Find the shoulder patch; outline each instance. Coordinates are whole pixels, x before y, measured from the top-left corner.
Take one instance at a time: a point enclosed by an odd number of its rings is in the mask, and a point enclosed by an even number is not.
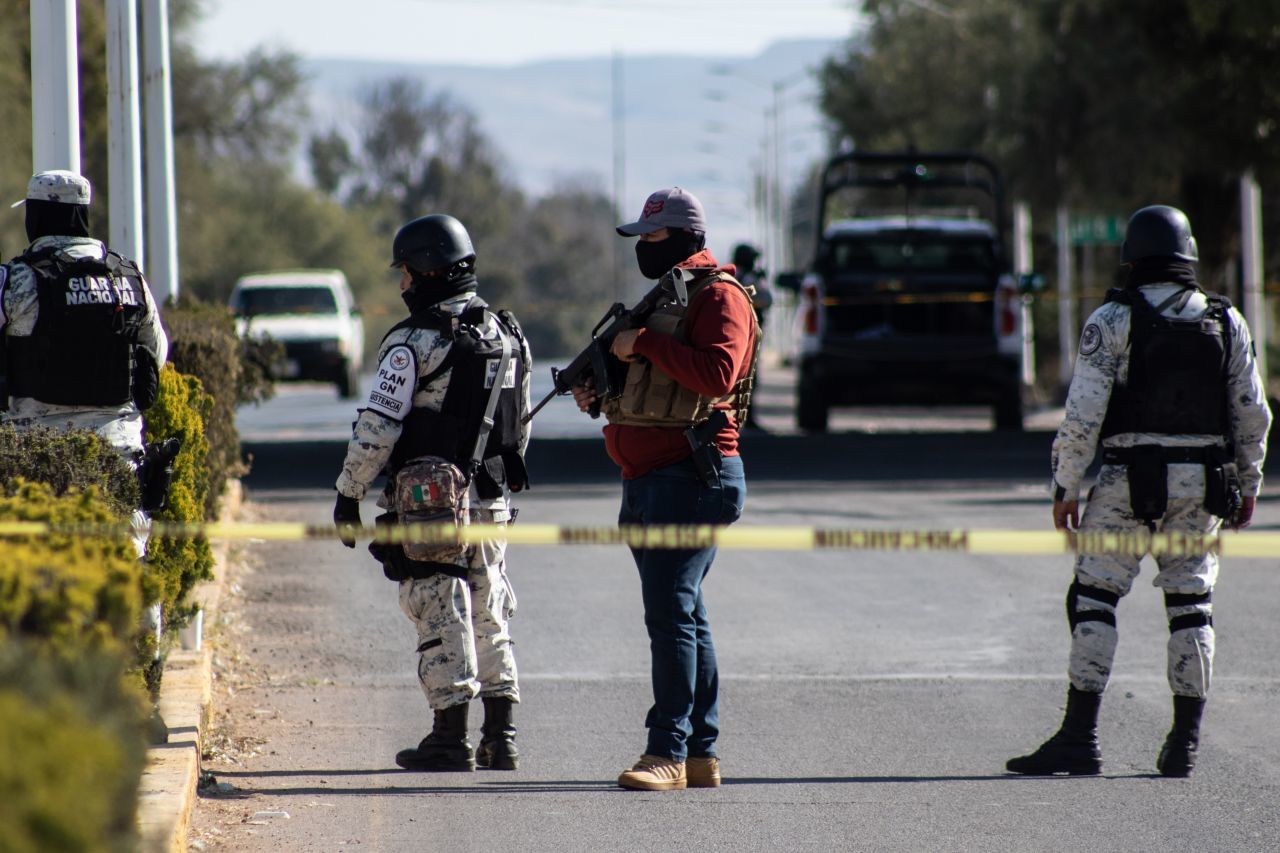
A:
[[[367,407],[396,421],[402,421],[410,410],[417,377],[416,357],[411,347],[400,345],[391,348],[378,365]]]
[[[1100,329],[1098,325],[1093,323],[1088,323],[1084,329],[1080,341],[1079,350],[1080,354],[1085,356],[1090,355],[1097,351],[1100,346],[1102,337]]]

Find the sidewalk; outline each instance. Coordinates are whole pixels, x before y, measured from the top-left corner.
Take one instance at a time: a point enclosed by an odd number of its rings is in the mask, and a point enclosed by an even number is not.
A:
[[[167,656],[159,699],[159,711],[168,728],[168,742],[150,747],[140,784],[137,821],[141,851],[145,853],[186,853],[189,822],[197,793],[203,737],[207,726],[211,699],[211,650],[202,642],[199,650],[176,648]],[[192,597],[201,606],[205,626],[211,626],[217,614],[227,572],[229,544],[213,543],[214,579],[198,587]],[[238,515],[242,498],[239,480],[229,482],[220,515],[221,521],[231,521]]]

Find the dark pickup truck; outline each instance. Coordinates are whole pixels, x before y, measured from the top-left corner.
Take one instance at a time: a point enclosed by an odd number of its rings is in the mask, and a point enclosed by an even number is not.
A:
[[[840,155],[827,164],[822,177],[816,254],[808,273],[789,282],[799,290],[797,425],[805,431],[826,431],[831,407],[860,404],[990,404],[996,429],[1023,429],[1023,359],[1032,330],[1019,282],[1011,273],[1004,244],[1004,199],[999,173],[990,161],[970,153],[862,153]],[[872,199],[882,205],[872,211],[865,206]]]

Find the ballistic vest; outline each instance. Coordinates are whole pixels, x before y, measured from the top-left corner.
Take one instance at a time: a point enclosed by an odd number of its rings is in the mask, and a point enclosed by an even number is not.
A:
[[[705,421],[715,409],[727,403],[737,425],[745,422],[751,399],[761,341],[760,327],[752,311],[752,346],[749,368],[726,396],[715,398],[701,395],[681,384],[646,359],[628,363],[622,394],[602,402],[601,410],[611,424],[646,426],[688,427]],[[683,343],[689,343],[685,324],[688,308],[705,287],[719,281],[730,283],[745,295],[749,303],[754,303],[755,287],[742,284],[726,273],[714,272],[701,278],[688,287],[688,300],[684,307],[674,301],[656,310],[644,324],[645,328],[668,334]]]
[[[392,476],[408,460],[427,455],[442,456],[467,471],[494,380],[502,383],[481,466],[474,481],[481,499],[500,498],[504,481],[512,491],[520,491],[528,485],[528,476],[519,446],[521,420],[525,413],[522,390],[527,365],[523,360],[523,333],[515,317],[505,310],[490,314],[484,301],[474,296],[464,311],[456,316],[440,310],[419,311],[392,328],[387,336],[402,328],[432,329],[451,340],[451,345],[440,366],[416,379],[415,395],[444,373],[452,370],[440,411],[414,406],[404,420],[402,432],[387,465]],[[495,376],[503,352],[500,338],[482,336],[485,315],[494,316],[513,346],[506,377]]]
[[[1135,289],[1112,289],[1106,299],[1130,306],[1130,357],[1127,382],[1113,389],[1101,432],[1103,438],[1122,433],[1228,435],[1227,372],[1230,301],[1221,295],[1207,294],[1208,308],[1199,319],[1187,320],[1164,316]]]
[[[9,394],[14,397],[27,397],[52,405],[117,407],[134,400],[135,348],[147,316],[147,297],[142,275],[135,263],[109,251],[103,259],[70,257],[58,249],[46,249],[13,259],[33,269],[37,282],[38,315],[31,336],[8,336],[5,342],[9,368]]]

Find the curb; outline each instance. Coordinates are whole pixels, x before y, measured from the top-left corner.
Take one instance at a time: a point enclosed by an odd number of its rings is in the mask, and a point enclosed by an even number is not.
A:
[[[203,738],[208,723],[212,688],[211,668],[212,654],[206,643],[200,651],[174,650],[166,658],[158,703],[159,711],[168,728],[168,742],[149,747],[144,771],[140,781],[136,822],[139,838],[139,850],[149,853],[185,853],[190,820],[196,798]],[[191,597],[202,606],[206,625],[212,625],[224,585],[230,547],[223,543],[213,545],[214,579],[197,588]],[[238,515],[243,498],[240,480],[229,480],[219,516],[221,521],[229,521]]]

